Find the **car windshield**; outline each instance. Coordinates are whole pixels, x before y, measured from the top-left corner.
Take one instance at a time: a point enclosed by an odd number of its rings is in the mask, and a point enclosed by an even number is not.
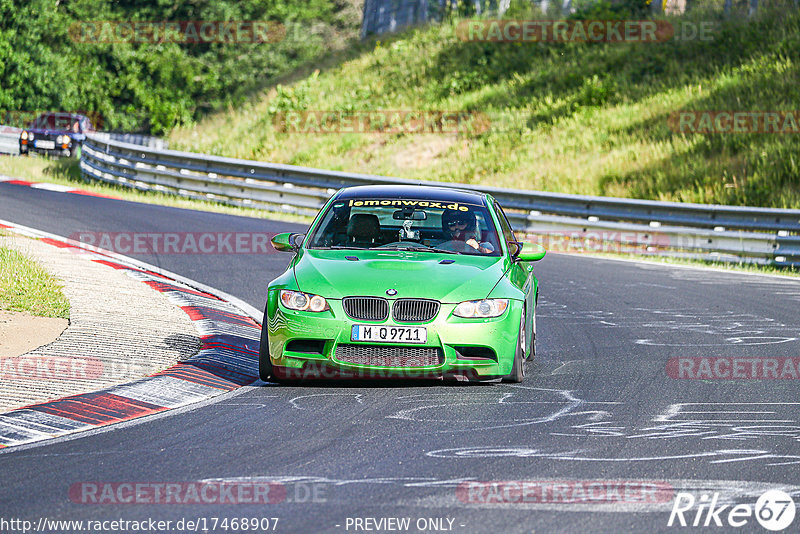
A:
[[[88,119],[80,115],[68,113],[47,113],[39,116],[30,124],[30,128],[35,129],[45,129],[57,131],[70,131],[74,133],[81,133],[89,127]]]
[[[482,205],[451,201],[412,199],[380,198],[355,198],[336,201],[330,205],[308,240],[309,248],[318,249],[331,248],[397,250],[459,254],[500,256],[501,251],[497,231],[486,207]]]

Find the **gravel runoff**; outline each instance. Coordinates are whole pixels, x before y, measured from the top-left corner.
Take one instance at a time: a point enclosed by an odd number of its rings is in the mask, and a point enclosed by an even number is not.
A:
[[[173,304],[161,293],[127,275],[123,271],[92,261],[88,255],[60,248],[29,238],[11,235],[0,237],[0,245],[17,249],[37,261],[63,284],[63,292],[71,305],[69,326],[56,341],[27,353],[13,361],[20,369],[8,368],[5,359],[0,361],[0,412],[66,396],[94,391],[152,374],[194,355],[201,349],[198,334],[187,314]]]

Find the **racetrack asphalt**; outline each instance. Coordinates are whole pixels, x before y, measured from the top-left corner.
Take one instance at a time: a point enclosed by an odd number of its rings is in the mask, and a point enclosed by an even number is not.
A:
[[[205,519],[210,531],[213,518],[235,518],[279,518],[276,532],[365,532],[366,522],[358,530],[354,518],[410,518],[409,532],[434,531],[425,518],[445,518],[439,531],[464,532],[667,532],[682,529],[668,525],[674,495],[685,491],[697,498],[719,492],[719,503],[753,503],[767,489],[784,489],[800,504],[800,380],[676,380],[667,375],[667,361],[677,357],[800,357],[800,282],[779,278],[554,254],[535,265],[541,286],[537,318],[537,354],[522,385],[337,384],[285,387],[272,384],[243,388],[203,405],[63,441],[0,453],[0,514],[1,518],[84,520]],[[304,231],[301,225],[73,195],[0,183],[0,218],[67,237],[76,232],[259,232]],[[271,481],[284,485],[286,496],[271,504],[88,504],[73,492],[87,482],[181,483],[213,480],[248,482]],[[266,284],[287,266],[289,254],[129,254],[133,257],[221,289],[263,310]],[[555,491],[523,503],[510,495],[510,503],[482,502],[490,495],[469,481],[524,481],[562,484]],[[644,483],[669,488],[668,497],[642,501],[613,491],[627,483],[629,488]],[[604,486],[607,502],[581,500],[581,489]],[[740,532],[763,531],[752,516]],[[684,516],[693,522],[697,506]]]

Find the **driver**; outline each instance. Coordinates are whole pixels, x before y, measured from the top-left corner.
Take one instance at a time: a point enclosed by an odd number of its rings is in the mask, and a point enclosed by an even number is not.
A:
[[[480,242],[481,233],[478,227],[478,221],[474,212],[470,211],[465,212],[452,210],[447,209],[442,213],[442,225],[445,236],[451,241],[461,241],[482,253],[488,254],[494,252],[494,248],[492,244],[488,242]]]

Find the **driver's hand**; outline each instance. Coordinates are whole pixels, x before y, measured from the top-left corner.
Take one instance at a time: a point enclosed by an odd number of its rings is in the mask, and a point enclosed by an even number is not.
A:
[[[477,250],[479,247],[479,243],[473,238],[470,239],[466,241],[467,246],[468,245]]]

